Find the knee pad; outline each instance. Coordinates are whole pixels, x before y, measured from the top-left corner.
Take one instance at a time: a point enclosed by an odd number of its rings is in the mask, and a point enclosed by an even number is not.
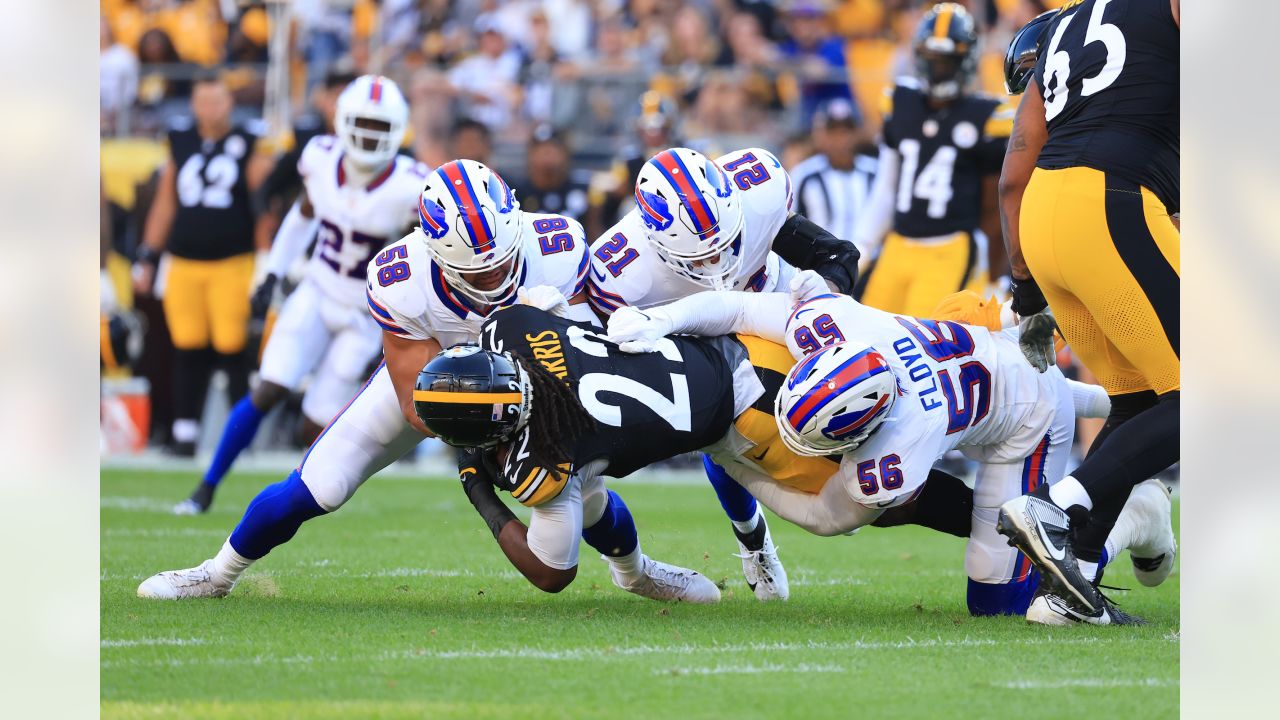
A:
[[[970,537],[966,546],[965,559],[965,568],[967,576],[972,580],[979,583],[1004,583],[1020,575],[1017,561],[1018,551],[1009,545],[1003,536],[999,535],[995,528],[995,524],[998,508],[977,507],[973,512]]]
[[[583,527],[589,527],[597,523],[605,512],[609,498],[609,492],[601,478],[597,477],[581,487],[582,499]]]
[[[329,463],[317,462],[314,458],[308,469],[299,470],[300,479],[314,498],[317,504],[327,512],[337,511],[354,493],[360,482],[355,478],[348,478],[340,469]],[[322,439],[317,438],[317,444]]]

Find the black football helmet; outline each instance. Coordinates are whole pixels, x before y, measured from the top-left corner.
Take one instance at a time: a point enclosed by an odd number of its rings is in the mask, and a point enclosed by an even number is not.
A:
[[[412,394],[416,413],[430,431],[450,446],[466,448],[489,448],[513,438],[527,423],[532,400],[532,389],[528,375],[511,354],[486,351],[474,345],[455,345],[436,355],[419,374]]]
[[[1015,34],[1006,52],[1004,67],[1006,91],[1011,95],[1017,95],[1024,92],[1030,80],[1031,75],[1037,63],[1041,46],[1050,21],[1059,11],[1049,10],[1037,16]]]
[[[915,60],[919,79],[930,98],[948,102],[959,97],[976,71],[976,47],[978,38],[974,19],[964,7],[952,2],[935,4],[925,15],[917,31],[914,42]]]

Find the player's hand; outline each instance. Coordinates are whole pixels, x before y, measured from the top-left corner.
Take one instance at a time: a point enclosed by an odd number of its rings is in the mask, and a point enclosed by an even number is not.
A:
[[[825,279],[814,270],[804,270],[796,273],[791,279],[789,289],[793,305],[798,305],[820,295],[832,293],[832,289]]]
[[[1054,338],[1054,334],[1057,329],[1057,323],[1050,310],[1046,310],[1023,318],[1020,323],[1019,346],[1029,363],[1040,372],[1044,372],[1055,363],[1056,352]]]
[[[133,288],[135,295],[148,296],[152,294],[155,277],[155,265],[143,262],[138,262],[133,265],[131,275],[132,273]]]
[[[556,317],[565,317],[569,312],[569,302],[559,290],[551,286],[542,285],[527,289],[521,286],[517,291],[517,301],[522,304],[528,305],[547,312]]]
[[[1047,301],[1034,278],[1022,280],[1011,278],[1010,283],[1010,288],[1012,296],[1011,309],[1019,316],[1025,318],[1043,311],[1047,306]]]
[[[265,318],[271,303],[278,280],[277,276],[269,273],[255,290],[250,300],[251,308],[251,318],[257,320]]]
[[[629,306],[624,306],[612,314],[608,321],[607,338],[618,345],[623,352],[632,353],[642,353],[654,351],[659,340],[669,333],[671,329],[669,320],[664,313],[656,309],[646,313]]]

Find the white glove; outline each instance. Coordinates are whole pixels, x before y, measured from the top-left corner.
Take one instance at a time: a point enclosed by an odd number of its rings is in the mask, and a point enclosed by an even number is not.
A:
[[[613,313],[608,320],[607,329],[607,339],[617,344],[623,352],[632,353],[654,352],[657,342],[671,331],[671,322],[667,314],[658,309],[646,313],[629,306],[624,306]]]
[[[813,270],[805,270],[795,273],[790,282],[790,294],[793,305],[798,305],[820,295],[832,293],[832,290],[825,279]]]
[[[570,309],[568,301],[559,290],[552,286],[542,285],[527,289],[521,286],[517,291],[517,301],[522,304],[528,305],[547,312],[556,317],[565,317]]]

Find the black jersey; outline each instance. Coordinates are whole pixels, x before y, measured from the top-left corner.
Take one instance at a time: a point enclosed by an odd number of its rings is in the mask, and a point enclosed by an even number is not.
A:
[[[257,136],[238,125],[220,140],[203,140],[194,128],[171,131],[169,135],[170,152],[175,169],[177,208],[167,248],[174,256],[197,260],[218,260],[254,251],[254,216],[245,174],[246,166],[255,149]]]
[[[1179,209],[1179,31],[1168,0],[1079,0],[1067,4],[1047,26],[1044,47],[1035,69],[1035,79],[1044,96],[1048,136],[1036,165],[1045,169],[1085,166],[1114,175],[1146,187],[1162,200],[1171,213]]]
[[[535,361],[575,389],[583,406],[597,420],[597,432],[580,439],[573,451],[574,469],[603,458],[609,462],[604,474],[620,478],[658,461],[705,447],[723,438],[734,418],[733,374],[725,353],[717,348],[733,339],[678,337],[664,341],[659,353],[625,354],[601,336],[593,325],[561,319],[531,306],[517,305],[495,312],[481,327],[480,346],[489,350],[511,352]],[[510,460],[504,472],[522,477],[532,470],[515,466]],[[536,416],[539,402],[534,396],[532,412]]]
[[[900,157],[899,177],[895,195],[894,231],[903,236],[916,238],[948,235],[959,232],[971,232],[980,225],[983,177],[999,173],[1012,123],[1013,108],[996,99],[979,95],[964,95],[939,109],[930,106],[928,98],[911,79],[900,79],[894,89],[885,115],[883,135],[885,145],[897,151]]]
[[[554,188],[540,189],[534,188],[531,182],[519,183],[515,185],[516,192],[522,211],[562,215],[581,221],[585,216],[588,206],[588,183],[571,178]]]

